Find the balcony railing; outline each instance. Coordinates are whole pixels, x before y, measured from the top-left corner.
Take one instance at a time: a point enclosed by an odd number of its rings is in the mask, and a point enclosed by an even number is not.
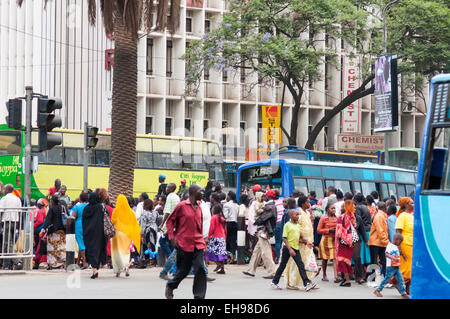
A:
[[[183,94],[184,88],[184,81],[179,79],[166,79],[166,94],[168,95],[175,96],[179,96]]]
[[[220,97],[220,84],[205,82],[205,96],[206,98],[210,98],[219,99]]]
[[[238,84],[224,83],[223,86],[223,99],[228,100],[238,100],[239,98],[239,93]]]
[[[162,95],[166,92],[164,92],[162,83],[160,79],[153,77],[147,77],[146,82],[146,93],[149,94],[158,94]]]
[[[259,89],[259,101],[262,102],[267,102],[271,103],[273,100],[273,89],[272,87],[268,87],[260,86]]]
[[[248,84],[242,84],[241,87],[241,100],[246,101],[255,101],[256,99],[256,93],[255,95],[256,86]]]

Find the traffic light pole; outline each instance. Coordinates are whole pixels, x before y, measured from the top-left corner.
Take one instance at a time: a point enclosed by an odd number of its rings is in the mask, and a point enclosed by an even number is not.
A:
[[[32,124],[32,110],[33,88],[30,86],[25,87],[26,93],[26,131],[25,154],[25,170],[24,193],[24,200],[25,206],[30,206],[31,192],[31,172],[32,150],[31,140]]]
[[[89,150],[87,144],[88,124],[86,121],[84,124],[84,152],[83,171],[83,191],[86,192],[87,192],[88,188],[88,154]]]

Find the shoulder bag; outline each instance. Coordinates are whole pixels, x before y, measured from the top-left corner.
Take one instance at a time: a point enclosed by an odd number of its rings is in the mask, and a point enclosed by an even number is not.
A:
[[[107,239],[109,239],[115,236],[115,233],[116,231],[113,225],[109,216],[109,213],[105,206],[105,205],[102,204],[103,213],[104,229],[104,234]]]

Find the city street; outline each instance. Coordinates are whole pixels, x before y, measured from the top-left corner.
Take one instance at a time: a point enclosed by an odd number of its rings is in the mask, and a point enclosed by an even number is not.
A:
[[[144,269],[130,269],[130,278],[123,275],[117,279],[111,270],[101,270],[98,279],[94,280],[90,279],[91,271],[87,270],[80,271],[81,277],[75,272],[37,270],[18,275],[0,275],[0,299],[26,299],[31,298],[54,299],[100,298],[111,299],[164,299],[165,281],[158,277],[161,267]],[[213,299],[334,299],[338,298],[347,299],[379,299],[373,293],[373,289],[364,284],[360,286],[352,281],[352,288],[342,287],[332,282],[322,282],[319,277],[318,283],[321,288],[309,292],[288,290],[284,289],[285,285],[284,277],[279,281],[284,290],[274,290],[269,287],[270,280],[261,278],[266,274],[263,268],[258,268],[255,278],[247,277],[241,273],[247,269],[245,265],[234,265],[226,266],[227,273],[223,275],[211,274],[215,266],[209,265],[210,276],[218,279],[208,285],[206,299]],[[174,299],[192,299],[192,276],[188,276],[174,292]],[[384,298],[402,299],[396,289],[383,289]],[[332,267],[328,273],[328,277],[332,279]]]

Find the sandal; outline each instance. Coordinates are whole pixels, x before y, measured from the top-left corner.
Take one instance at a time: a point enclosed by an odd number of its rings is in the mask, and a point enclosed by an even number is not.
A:
[[[96,273],[95,271],[91,277],[89,278],[94,279],[98,278],[98,273],[99,273],[97,270]]]

